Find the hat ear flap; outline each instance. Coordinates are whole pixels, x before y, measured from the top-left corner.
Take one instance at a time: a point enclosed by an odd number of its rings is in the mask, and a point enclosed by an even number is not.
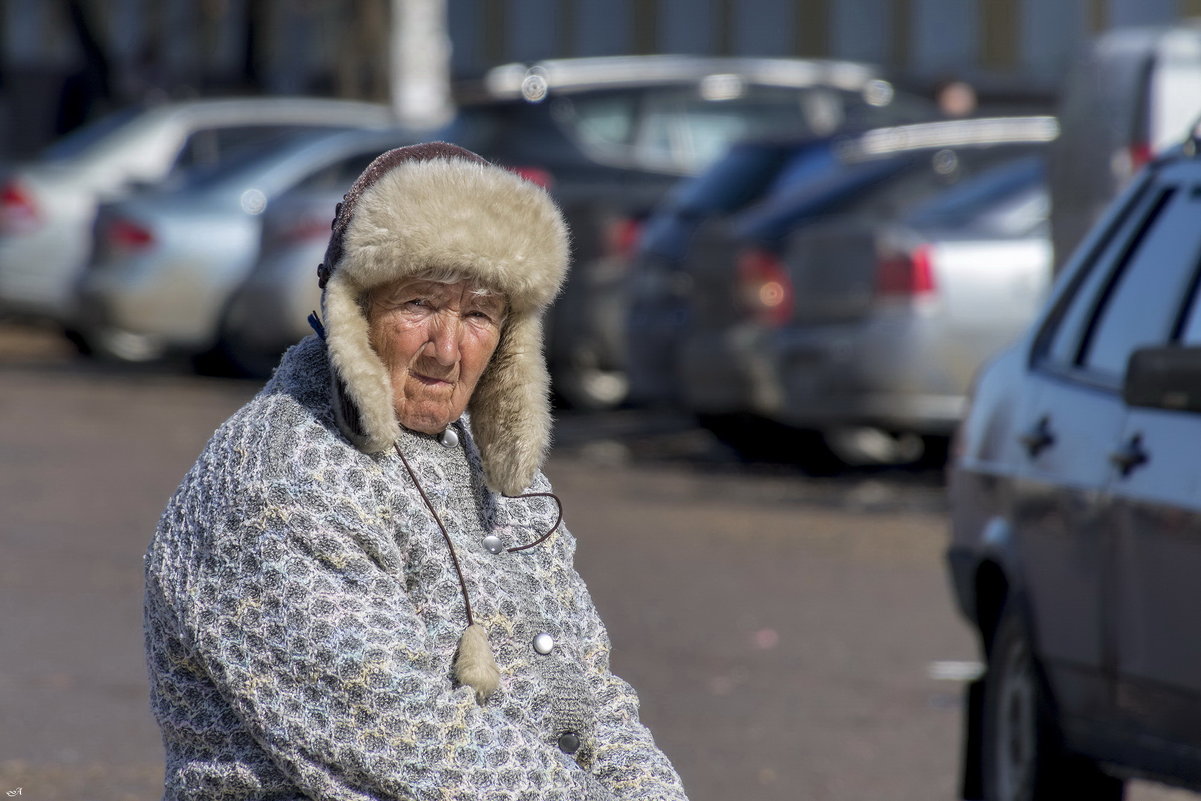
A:
[[[366,453],[377,453],[389,448],[399,435],[399,425],[393,409],[393,396],[390,376],[370,343],[368,322],[358,302],[359,293],[344,273],[335,271],[324,289],[322,303],[333,384],[334,410],[338,425],[351,442]]]
[[[549,448],[552,423],[549,398],[550,378],[542,355],[543,337],[541,317],[536,313],[520,313],[509,316],[488,368],[481,377],[470,402],[472,431],[477,443],[490,489],[505,495],[519,495],[530,486]]]

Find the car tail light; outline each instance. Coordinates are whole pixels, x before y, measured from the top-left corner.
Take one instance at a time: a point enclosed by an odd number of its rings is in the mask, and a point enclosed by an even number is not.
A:
[[[30,191],[17,181],[9,181],[0,190],[0,233],[11,234],[22,234],[35,230],[41,225],[41,216]]]
[[[641,236],[643,225],[641,221],[630,218],[623,218],[610,223],[607,227],[605,233],[605,245],[607,254],[618,259],[627,264],[633,257]]]
[[[1153,159],[1155,154],[1153,146],[1146,142],[1134,142],[1116,151],[1111,161],[1111,168],[1116,179],[1122,182],[1129,180],[1145,165]]]
[[[124,250],[136,250],[152,245],[154,241],[154,236],[148,228],[132,221],[118,218],[110,221],[107,225],[105,231],[105,242],[110,248]]]
[[[913,297],[933,293],[936,288],[933,272],[930,248],[928,245],[920,245],[909,251],[885,255],[878,261],[876,277],[876,294],[882,297]]]
[[[510,168],[511,171],[523,178],[549,191],[553,186],[553,177],[549,171],[540,167],[528,166],[518,166]]]
[[[792,316],[794,304],[794,293],[792,283],[783,264],[775,254],[761,249],[751,249],[742,253],[737,262],[738,296],[744,309],[752,314],[759,322],[771,326],[781,326]]]
[[[1152,160],[1154,153],[1152,146],[1146,142],[1139,142],[1131,144],[1128,148],[1128,155],[1131,174],[1135,173],[1142,167]]]
[[[278,242],[291,244],[312,241],[328,241],[330,234],[330,224],[326,219],[310,218],[292,222],[279,228],[272,232],[272,238]]]

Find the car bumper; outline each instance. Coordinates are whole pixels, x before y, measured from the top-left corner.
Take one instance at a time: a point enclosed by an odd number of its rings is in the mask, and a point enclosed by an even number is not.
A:
[[[686,407],[697,413],[750,413],[803,429],[826,429],[860,425],[932,435],[951,435],[968,402],[961,386],[967,379],[942,374],[936,358],[924,351],[924,337],[882,335],[859,327],[769,330],[750,324],[739,328],[690,334],[681,344],[679,379]]]
[[[132,264],[112,271],[102,266],[89,270],[81,280],[76,297],[76,327],[85,334],[100,329],[112,332],[123,332],[152,339],[172,350],[200,352],[211,346],[216,338],[218,320],[223,306],[236,281],[234,276],[185,262],[168,265],[155,265],[154,269],[142,271]]]
[[[680,354],[688,317],[686,304],[663,302],[652,304],[634,304],[629,310],[626,323],[627,341],[625,358],[630,402],[641,405],[678,405],[681,401],[681,381],[679,375]]]
[[[891,319],[884,317],[857,323],[781,330],[771,343],[777,372],[784,391],[782,422],[809,427],[828,427],[840,425],[868,425],[893,430],[942,435],[952,434],[966,407],[966,388],[971,371],[948,366],[942,356],[937,329],[926,320],[909,318]]]
[[[976,366],[945,357],[938,320],[886,316],[844,324],[774,329],[748,324],[733,328],[690,333],[682,345],[680,382],[687,407],[702,413],[747,412],[800,428],[874,427],[930,435],[951,435],[966,409],[966,390]]]
[[[57,226],[32,234],[0,237],[0,306],[9,311],[57,320],[65,320],[70,316],[73,300],[73,285],[86,260],[88,247],[83,232]]]
[[[765,344],[770,333],[754,326],[746,326],[725,331],[692,333],[681,344],[679,363],[679,379],[684,406],[690,411],[704,415],[726,415],[747,413],[770,418],[778,414],[783,398],[775,367],[766,356]]]

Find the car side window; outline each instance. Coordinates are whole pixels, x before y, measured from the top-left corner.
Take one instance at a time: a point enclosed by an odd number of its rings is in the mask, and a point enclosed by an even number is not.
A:
[[[1048,343],[1042,362],[1063,369],[1081,371],[1094,382],[1115,387],[1123,374],[1130,354],[1140,346],[1167,343],[1177,337],[1184,308],[1181,299],[1190,296],[1201,266],[1201,242],[1195,234],[1201,209],[1201,186],[1166,181],[1135,201],[1133,212],[1118,224],[1116,235],[1106,242],[1078,284]]]
[[[1180,339],[1180,344],[1194,346],[1201,345],[1201,298],[1198,292],[1194,291],[1190,310],[1182,328]]]
[[[1171,339],[1182,311],[1182,298],[1187,298],[1201,259],[1201,243],[1196,235],[1201,214],[1201,187],[1193,186],[1176,190],[1156,216],[1152,224],[1104,293],[1102,308],[1086,334],[1081,362],[1088,371],[1118,379],[1124,374],[1130,354],[1140,346],[1166,343]]]
[[[1170,201],[1175,191],[1173,187],[1160,186],[1135,198],[1128,207],[1124,215],[1113,227],[1113,234],[1106,239],[1074,280],[1074,285],[1052,317],[1052,324],[1041,332],[1037,356],[1042,366],[1061,371],[1070,371],[1078,368],[1082,346],[1104,290],[1127,263],[1142,237],[1149,231],[1157,216]]]

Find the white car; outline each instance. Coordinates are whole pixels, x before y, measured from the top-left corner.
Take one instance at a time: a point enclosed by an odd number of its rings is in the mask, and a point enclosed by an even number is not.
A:
[[[0,311],[64,321],[71,315],[72,283],[89,257],[93,222],[99,204],[126,196],[134,189],[156,184],[176,169],[217,162],[238,149],[294,128],[385,127],[395,120],[386,105],[315,98],[234,98],[179,102],[122,111],[73,133],[50,147],[40,159],[13,170],[0,187]]]

